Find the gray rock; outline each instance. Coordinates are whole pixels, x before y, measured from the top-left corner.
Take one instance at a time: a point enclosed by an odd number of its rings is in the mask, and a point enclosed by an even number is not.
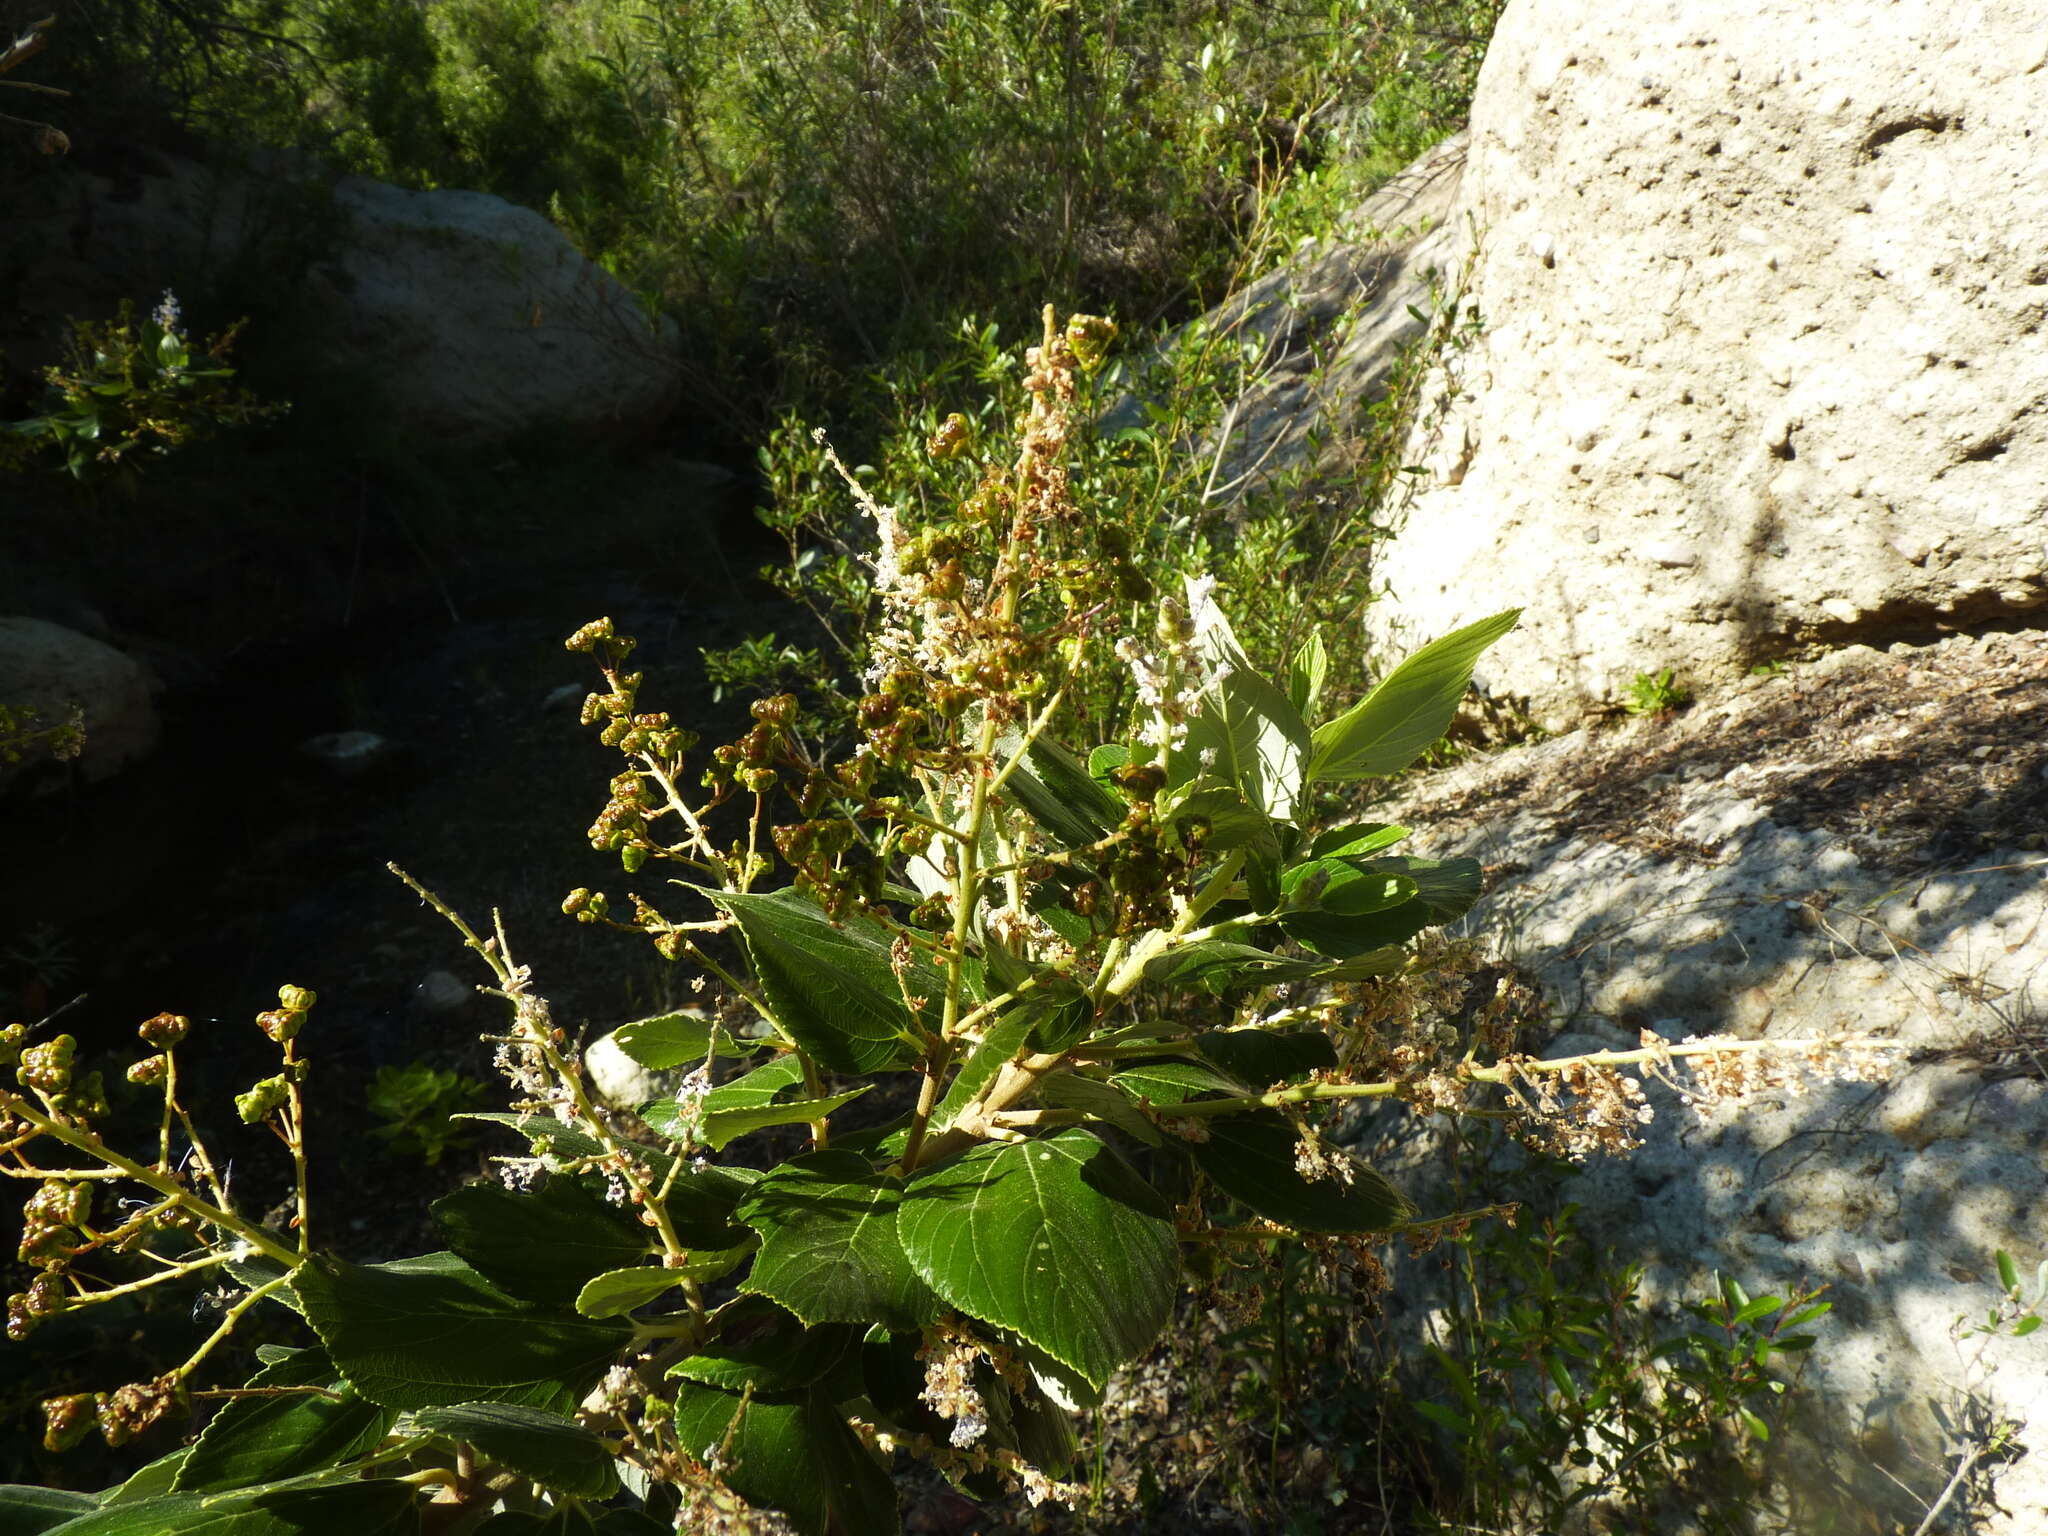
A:
[[[331,259],[315,264],[309,289],[309,319],[336,365],[373,376],[399,417],[421,431],[463,439],[506,439],[536,431],[628,436],[647,430],[674,405],[680,385],[673,324],[651,319],[630,292],[583,256],[562,232],[537,213],[486,193],[452,190],[416,192],[349,176],[333,192],[347,229]]]
[[[0,707],[33,713],[39,726],[57,725],[81,709],[84,738],[76,769],[87,781],[103,780],[154,750],[161,732],[154,702],[155,680],[144,666],[108,644],[44,620],[22,617],[0,618]],[[0,765],[0,791],[50,758],[46,746],[39,743],[24,749],[21,762]]]

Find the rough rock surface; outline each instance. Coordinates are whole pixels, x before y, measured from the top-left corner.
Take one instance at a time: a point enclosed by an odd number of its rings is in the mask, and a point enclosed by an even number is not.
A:
[[[2022,1460],[1992,1463],[1963,1485],[1938,1528],[2020,1535],[2048,1530],[2048,1345],[2043,1337],[1958,1342],[1951,1325],[1997,1299],[1993,1252],[2009,1250],[2028,1274],[2048,1253],[2048,988],[2048,631],[1846,649],[1664,718],[1586,729],[1430,774],[1377,814],[1418,828],[1418,851],[1479,857],[1490,891],[1474,918],[1537,980],[1563,1032],[1540,1055],[1636,1046],[1640,1033],[1790,1038],[1858,1032],[1903,1041],[1907,1062],[1883,1085],[1825,1083],[1696,1116],[1667,1099],[1634,1155],[1594,1160],[1565,1187],[1585,1233],[1651,1265],[1646,1294],[1661,1306],[1699,1295],[1712,1270],[1736,1276],[1756,1295],[1824,1282],[1835,1305],[1803,1379],[1804,1430],[1779,1462],[1793,1501],[1773,1530],[1911,1531],[1992,1415],[2017,1421]],[[1393,1140],[1374,1154],[1389,1167],[1430,1168],[1438,1133],[1406,1115],[1380,1127]],[[1395,1295],[1427,1294],[1427,1266],[1410,1266]]]
[[[335,188],[335,203],[347,217],[347,233],[330,260],[312,268],[314,303],[330,311],[331,354],[337,362],[372,375],[400,415],[429,432],[496,439],[534,431],[627,434],[655,423],[675,402],[679,384],[672,325],[650,322],[633,295],[588,260],[543,216],[489,194],[449,190],[414,192],[351,176]]]
[[[1592,0],[1514,0],[1501,20],[1475,98],[1459,211],[1482,242],[1469,287],[1487,329],[1446,376],[1441,434],[1407,457],[1440,467],[1376,566],[1395,599],[1371,610],[1379,634],[1398,649],[1515,602],[1529,617],[1481,668],[1490,690],[1523,697],[1555,729],[1647,668],[1709,681],[1812,642],[1903,639],[2048,606],[2048,139],[2048,33],[2035,0],[1987,0],[1964,11],[1928,0],[1659,0],[1622,8]]]
[[[87,780],[103,780],[151,751],[158,742],[159,723],[154,701],[154,679],[145,667],[111,645],[36,617],[0,617],[0,706],[33,712],[39,726],[58,725],[81,708],[84,742],[75,767]],[[48,754],[38,749],[25,752],[21,762],[0,765],[0,790],[32,771]]]

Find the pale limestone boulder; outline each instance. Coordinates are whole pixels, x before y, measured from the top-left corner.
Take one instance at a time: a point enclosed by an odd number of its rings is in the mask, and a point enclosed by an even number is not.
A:
[[[1759,1515],[1759,1533],[1912,1531],[1991,1420],[2014,1421],[2021,1458],[1988,1464],[1935,1529],[2029,1536],[2048,1530],[2048,1338],[1958,1339],[1957,1317],[1979,1318],[1998,1296],[1992,1255],[2005,1248],[2028,1276],[2048,1254],[2048,844],[2048,630],[1841,651],[1775,679],[1745,679],[1708,704],[1666,719],[1579,730],[1422,777],[1373,815],[1418,828],[1415,851],[1480,858],[1490,891],[1469,921],[1537,982],[1564,1031],[1536,1054],[1636,1048],[1640,1034],[1797,1038],[1850,1033],[1900,1041],[1906,1059],[1884,1084],[1823,1082],[1695,1116],[1664,1095],[1640,1151],[1589,1161],[1562,1194],[1581,1205],[1580,1231],[1649,1266],[1644,1295],[1671,1322],[1722,1273],[1759,1295],[1824,1284],[1834,1306],[1799,1385],[1794,1434],[1772,1450],[1786,1506]],[[1361,1150],[1426,1193],[1445,1165],[1439,1124],[1383,1114]],[[1406,1264],[1395,1288],[1396,1334],[1420,1352],[1436,1264]]]
[[[1513,0],[1500,24],[1475,99],[1459,212],[1481,242],[1469,290],[1487,330],[1444,368],[1428,435],[1405,458],[1435,469],[1375,567],[1392,596],[1368,615],[1390,655],[1509,604],[1526,605],[1525,623],[1481,664],[1485,687],[1528,699],[1538,720],[1557,728],[1650,669],[1706,683],[1811,641],[1879,640],[2040,610],[2048,601],[2048,26],[2036,0],[1991,0],[1963,7],[1923,0],[1650,0],[1623,8],[1590,0]]]
[[[156,680],[144,665],[103,642],[45,620],[23,617],[0,618],[0,707],[32,713],[38,726],[56,725],[80,713],[84,739],[75,769],[87,782],[105,779],[154,750],[161,730],[154,700]],[[0,791],[48,760],[48,751],[38,744],[13,764],[0,763]]]

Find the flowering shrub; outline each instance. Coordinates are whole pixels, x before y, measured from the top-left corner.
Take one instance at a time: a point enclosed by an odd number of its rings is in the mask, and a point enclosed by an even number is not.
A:
[[[230,382],[236,373],[226,362],[238,325],[196,347],[186,333],[177,299],[169,291],[143,321],[136,322],[132,306],[124,302],[116,319],[105,323],[73,321],[68,364],[44,369],[45,391],[39,414],[0,425],[0,469],[47,463],[80,480],[119,464],[140,449],[162,454],[205,436],[220,426],[246,425],[281,414],[287,407],[262,404]]]
[[[761,1505],[806,1533],[895,1531],[894,1457],[913,1453],[978,1497],[1073,1498],[1077,1412],[1159,1337],[1182,1285],[1215,1275],[1220,1253],[1302,1235],[1378,1274],[1374,1245],[1485,1214],[1419,1215],[1399,1189],[1323,1134],[1325,1107],[1384,1098],[1443,1113],[1482,1108],[1567,1147],[1628,1147],[1646,1110],[1638,1072],[1707,1094],[1739,1089],[1761,1041],[1698,1042],[1540,1062],[1507,1051],[1506,1010],[1481,1010],[1470,1034],[1402,1031],[1385,992],[1428,966],[1410,941],[1465,914],[1481,892],[1477,863],[1399,855],[1405,827],[1310,824],[1316,787],[1399,772],[1443,734],[1481,652],[1516,620],[1506,612],[1442,638],[1391,670],[1360,703],[1325,717],[1326,650],[1312,639],[1280,681],[1249,665],[1210,582],[1161,597],[1077,505],[1062,462],[1076,377],[1101,357],[1107,325],[1046,314],[1012,448],[949,421],[927,448],[962,474],[958,501],[919,518],[846,482],[872,522],[880,611],[851,751],[821,758],[792,732],[793,698],[761,700],[748,733],[713,750],[641,699],[631,640],[600,619],[569,638],[602,672],[582,716],[624,760],[589,836],[636,884],[621,898],[580,888],[563,905],[577,921],[624,930],[692,969],[705,1007],[628,1024],[611,1038],[630,1058],[681,1081],[630,1119],[607,1113],[500,924],[484,935],[422,889],[489,968],[511,1015],[497,1054],[519,1097],[508,1111],[475,1116],[518,1137],[499,1181],[467,1185],[434,1206],[446,1251],[363,1266],[316,1249],[303,1139],[310,992],[289,986],[257,1024],[280,1049],[279,1069],[235,1100],[242,1119],[274,1129],[296,1170],[282,1227],[241,1213],[179,1095],[184,1018],[150,1019],[131,1079],[162,1096],[146,1143],[112,1135],[100,1082],[79,1070],[70,1037],[3,1036],[20,1089],[0,1092],[0,1157],[35,1185],[21,1255],[36,1277],[7,1304],[14,1337],[52,1316],[201,1270],[238,1288],[218,1328],[183,1365],[149,1380],[46,1404],[52,1448],[98,1430],[117,1445],[204,1398],[223,1402],[197,1437],[100,1502],[31,1490],[0,1490],[0,1510],[64,1533],[416,1528],[429,1498],[438,1530],[736,1530]],[[268,1301],[297,1312],[312,1336],[235,1389],[198,1389],[195,1373],[241,1318]],[[1129,672],[1136,701],[1116,738],[1080,750],[1057,733],[1077,678],[1108,666]],[[1866,1071],[1869,1054],[1800,1042],[1821,1070]]]

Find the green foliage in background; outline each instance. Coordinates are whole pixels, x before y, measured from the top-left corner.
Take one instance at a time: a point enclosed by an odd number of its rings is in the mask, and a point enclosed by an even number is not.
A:
[[[394,1155],[416,1157],[429,1167],[437,1165],[448,1151],[468,1146],[474,1140],[472,1131],[454,1118],[477,1108],[487,1094],[486,1086],[451,1069],[438,1069],[420,1061],[403,1066],[380,1066],[367,1092],[366,1107],[383,1123],[372,1127],[369,1134],[387,1144]]]
[[[185,334],[175,298],[170,293],[140,322],[125,301],[113,321],[73,321],[66,362],[44,370],[44,397],[38,415],[0,424],[0,470],[44,466],[81,481],[133,464],[138,455],[167,453],[224,427],[243,426],[282,414],[286,406],[262,403],[232,383],[236,371],[224,362],[234,342],[234,327],[196,346]]]
[[[649,7],[632,0],[184,0],[174,8],[55,0],[74,118],[132,134],[154,113],[227,146],[298,145],[403,185],[480,188],[550,212],[592,256],[683,318],[701,368],[698,399],[758,431],[784,406],[862,412],[870,401],[867,372],[941,341],[961,313],[980,313],[1009,328],[1028,322],[1039,295],[1112,310],[1137,327],[1218,300],[1242,271],[1260,269],[1367,186],[1458,125],[1498,7],[1496,0],[1125,0],[1083,6],[1012,0],[970,7],[892,0],[729,0]]]

